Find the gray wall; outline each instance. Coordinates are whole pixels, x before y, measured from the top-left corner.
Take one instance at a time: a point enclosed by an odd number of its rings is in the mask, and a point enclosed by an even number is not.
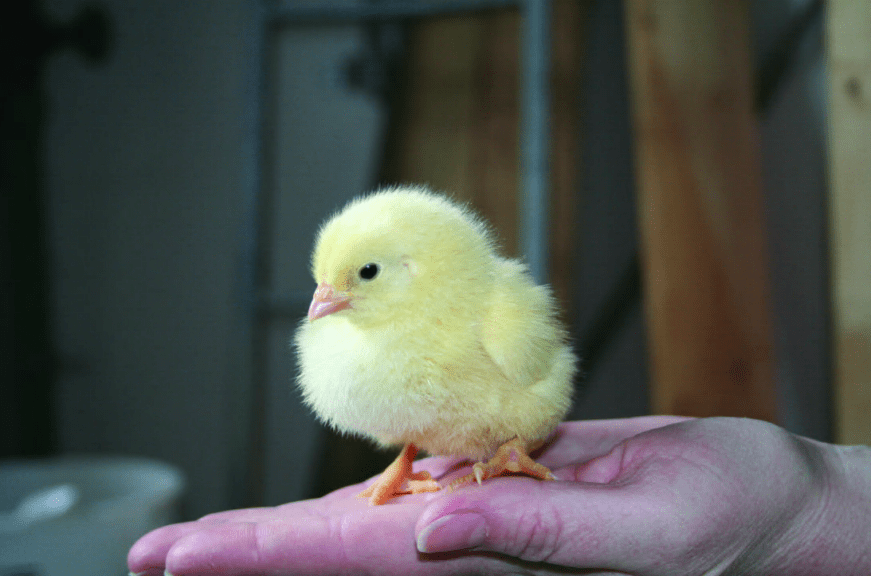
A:
[[[63,450],[128,453],[158,457],[180,465],[191,478],[187,513],[191,517],[240,504],[239,473],[244,466],[249,396],[241,309],[245,206],[244,123],[248,72],[246,40],[250,1],[103,0],[117,26],[116,50],[107,66],[90,68],[69,53],[52,61],[46,83],[51,108],[46,143],[50,205],[55,337],[67,362],[58,390]],[[278,43],[277,114],[270,119],[270,143],[277,145],[265,182],[279,193],[269,212],[274,231],[268,253],[272,271],[268,297],[298,299],[312,288],[306,264],[316,224],[350,196],[370,186],[382,128],[382,111],[364,95],[347,91],[336,69],[362,42],[359,29],[341,28],[287,31]],[[824,119],[821,92],[823,70],[819,44],[806,43],[799,68],[762,124],[785,423],[791,428],[821,438],[828,437],[824,202]],[[588,322],[634,249],[635,229],[619,2],[600,1],[593,11],[585,101],[585,153],[579,265],[580,325]],[[270,323],[267,350],[266,495],[271,504],[303,495],[318,442],[318,425],[300,404],[290,384],[293,369],[286,343],[294,322],[286,319]],[[637,308],[588,381],[573,415],[586,418],[640,414],[646,410],[643,325]],[[763,53],[802,0],[756,3],[756,43]],[[83,0],[45,0],[46,9],[63,20],[76,12]]]
[[[58,384],[61,442],[64,451],[143,454],[180,464],[190,477],[189,510],[194,516],[229,505],[229,446],[233,446],[238,379],[234,379],[237,272],[240,254],[241,166],[243,101],[242,34],[244,11],[242,2],[199,2],[106,0],[116,31],[115,52],[106,66],[89,67],[73,54],[63,54],[51,63],[47,78],[50,113],[46,142],[52,235],[55,338],[67,365]],[[82,4],[75,0],[47,1],[46,8],[64,20]]]

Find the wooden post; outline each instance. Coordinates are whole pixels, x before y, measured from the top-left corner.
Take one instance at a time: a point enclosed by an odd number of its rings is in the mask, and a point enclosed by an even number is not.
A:
[[[837,442],[849,444],[871,444],[871,2],[856,0],[830,0],[828,4],[827,47],[829,77],[830,231],[833,314],[835,436]]]
[[[625,0],[626,20],[643,269],[651,367],[652,407],[655,412],[702,416],[727,415],[776,420],[776,403],[765,233],[763,219],[758,133],[752,105],[748,7],[746,0],[724,1]]]

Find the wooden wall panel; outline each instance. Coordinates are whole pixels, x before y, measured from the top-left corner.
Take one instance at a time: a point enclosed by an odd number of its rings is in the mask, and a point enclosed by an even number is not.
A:
[[[557,0],[553,5],[553,31],[551,81],[551,140],[550,267],[550,280],[556,296],[560,302],[566,319],[576,318],[575,288],[574,283],[579,219],[582,194],[580,189],[581,173],[581,145],[583,138],[581,115],[583,108],[582,96],[587,24],[591,2],[587,0]]]
[[[449,190],[462,199],[470,200],[472,188],[469,157],[472,145],[469,128],[473,122],[475,71],[482,24],[470,18],[440,18],[417,22],[411,25],[405,71],[401,94],[394,95],[393,128],[388,135],[386,147],[389,152],[381,169],[383,182],[423,183],[440,190]]]
[[[830,240],[832,267],[835,437],[838,442],[871,444],[871,2],[851,0],[830,0],[828,4],[827,43],[829,78],[830,131],[829,136],[830,162]]]
[[[669,0],[625,0],[626,20],[642,255],[651,369],[652,406],[655,412],[702,416],[729,415],[776,420],[774,366],[757,126],[752,108],[748,5],[746,1],[699,0],[687,3]]]
[[[399,102],[397,122],[382,175],[385,182],[422,182],[470,201],[496,227],[507,255],[518,255],[518,226],[520,95],[520,14],[512,9],[485,13],[419,21],[412,26],[404,92]],[[559,0],[553,3],[551,144],[551,282],[564,307],[571,309],[571,284],[579,181],[580,101],[584,39],[583,33],[589,1]]]

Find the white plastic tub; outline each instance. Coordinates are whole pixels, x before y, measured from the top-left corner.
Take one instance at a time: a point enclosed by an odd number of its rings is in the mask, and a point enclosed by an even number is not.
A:
[[[185,485],[183,474],[173,466],[152,460],[120,457],[66,457],[57,459],[0,461],[0,576],[9,574],[33,576],[86,576],[127,574],[126,557],[129,547],[147,531],[178,520],[178,504]]]

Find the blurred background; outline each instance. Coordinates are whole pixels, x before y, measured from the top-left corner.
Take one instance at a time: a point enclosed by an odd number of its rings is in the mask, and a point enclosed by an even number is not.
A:
[[[314,291],[307,262],[318,224],[354,196],[383,184],[418,181],[472,202],[497,227],[506,253],[518,255],[522,200],[522,15],[514,2],[485,2],[479,10],[391,19],[381,13],[399,2],[382,2],[376,16],[357,22],[333,7],[377,6],[376,2],[294,2],[138,0],[27,0],[3,8],[2,236],[0,446],[4,458],[88,453],[144,456],[173,464],[187,477],[182,518],[193,518],[218,510],[306,498],[377,473],[390,457],[326,431],[299,401],[289,340]],[[708,2],[554,0],[551,11],[548,231],[549,277],[561,301],[582,363],[572,419],[624,417],[660,412],[758,416],[819,440],[836,441],[833,290],[830,258],[826,4],[811,0]],[[852,356],[867,358],[868,340],[858,338]],[[860,391],[849,404],[864,411],[868,393]],[[867,196],[853,203],[852,213],[868,207]],[[846,90],[867,97],[857,79]]]

